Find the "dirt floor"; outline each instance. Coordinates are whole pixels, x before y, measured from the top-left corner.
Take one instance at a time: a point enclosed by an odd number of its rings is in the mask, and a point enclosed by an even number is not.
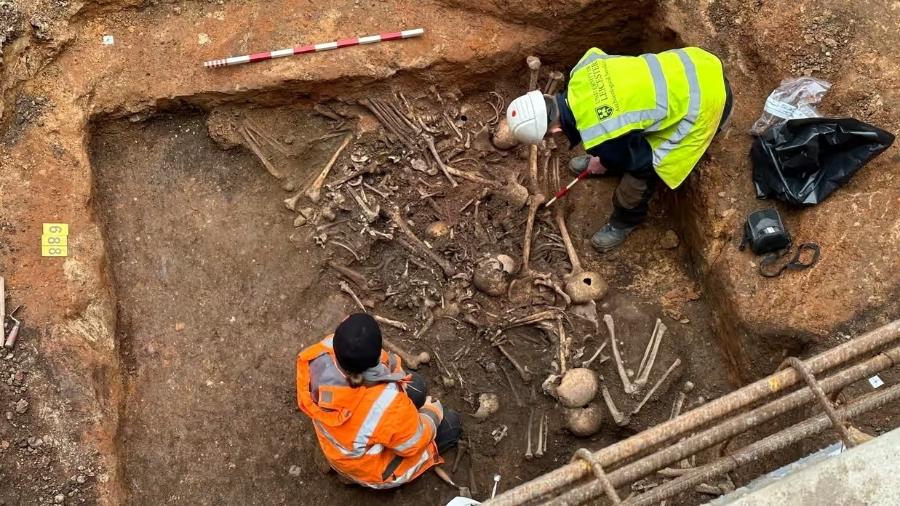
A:
[[[432,362],[421,368],[435,396],[464,415],[467,452],[453,476],[485,499],[497,472],[502,491],[565,464],[578,447],[597,449],[666,420],[681,387],[691,381],[685,412],[773,369],[788,355],[809,356],[897,317],[900,271],[897,173],[900,157],[895,146],[814,211],[781,209],[798,241],[816,239],[825,253],[816,268],[769,281],[756,275],[752,257],[737,249],[740,221],[761,205],[749,190],[748,129],[769,91],[787,75],[812,74],[835,82],[822,109],[897,131],[898,71],[889,57],[898,14],[876,5],[827,2],[714,2],[704,8],[678,3],[561,1],[547,9],[524,2],[337,2],[300,9],[292,2],[87,2],[0,0],[0,274],[6,278],[7,310],[18,307],[24,324],[19,345],[0,359],[0,504],[279,504],[321,501],[363,504],[383,497],[400,504],[443,504],[456,493],[430,473],[404,489],[377,493],[342,484],[318,470],[313,428],[295,407],[295,353],[329,333],[346,314],[360,309],[350,289],[372,313],[407,324],[407,331],[385,326],[385,334],[409,350],[431,352]],[[608,283],[608,293],[595,305],[572,306],[534,278],[561,282],[571,267],[553,212],[537,212],[529,277],[520,272],[527,207],[493,185],[530,184],[526,149],[499,150],[489,140],[507,101],[526,89],[525,54],[543,56],[542,87],[550,70],[567,70],[589,45],[629,54],[702,44],[722,57],[735,91],[735,116],[683,188],[657,192],[649,220],[614,254],[595,254],[588,239],[610,214],[614,177],[585,181],[559,205],[582,264]],[[541,387],[560,370],[560,328],[570,341],[565,366],[576,367],[606,345],[592,364],[619,408],[629,412],[642,398],[623,391],[603,315],[611,315],[626,366],[635,373],[657,318],[668,327],[649,383],[673,371],[624,428],[614,424],[605,406],[601,431],[578,439],[566,428],[565,411]],[[347,35],[344,26],[381,27],[387,23],[426,27],[426,38],[212,71],[198,65],[203,59],[298,43],[298,33],[316,42]],[[477,288],[473,276],[489,255],[508,254],[515,264],[512,285],[493,298]],[[70,257],[55,260],[37,256],[42,222],[69,223]],[[541,189],[547,194],[571,176],[565,168],[571,152],[560,137],[554,158],[540,157]],[[546,456],[524,459],[526,431],[546,412],[550,426]],[[900,414],[894,408],[856,420],[856,426],[874,435],[900,425]],[[727,488],[800,455],[795,449],[719,484]],[[327,186],[315,201],[303,192],[338,150]],[[498,393],[501,409],[484,421],[472,417],[482,393]],[[403,221],[453,272],[408,245],[397,219]],[[450,185],[419,130],[434,138],[437,155],[459,172]],[[552,319],[517,327],[515,320],[545,310]],[[733,449],[775,428],[775,424],[730,442]],[[711,497],[692,492],[673,504],[700,504]],[[851,399],[872,389],[863,381],[842,394]],[[658,476],[632,485],[634,492],[662,482]],[[818,448],[834,437],[806,441],[802,450]],[[531,376],[525,382],[500,346]],[[716,456],[716,448],[697,456],[696,464]],[[105,34],[116,36],[112,47],[99,44]],[[890,385],[900,378],[892,371],[881,376]]]
[[[581,442],[566,432],[564,414],[539,388],[557,356],[557,345],[534,329],[512,329],[509,350],[537,378],[526,387],[500,353],[491,349],[469,321],[491,322],[480,316],[508,312],[521,316],[552,305],[556,298],[544,292],[536,306],[517,307],[469,289],[461,296],[453,292],[468,283],[446,283],[433,267],[387,241],[369,241],[353,228],[364,228],[354,201],[338,205],[326,239],[316,239],[312,224],[295,228],[282,200],[288,195],[248,149],[224,150],[209,137],[204,115],[161,116],[139,124],[123,121],[102,125],[93,133],[92,164],[96,172],[97,208],[105,225],[119,311],[118,337],[128,374],[120,444],[130,499],[139,505],[172,502],[210,503],[209,489],[217,490],[215,502],[287,503],[320,475],[314,463],[316,444],[309,424],[295,413],[292,362],[298,350],[328,334],[346,313],[357,310],[352,300],[340,292],[337,273],[323,265],[328,257],[362,272],[375,288],[353,286],[379,315],[410,323],[410,332],[385,331],[410,349],[425,349],[441,359],[423,370],[434,393],[449,407],[473,414],[479,393],[499,393],[502,411],[484,422],[465,416],[467,438],[479,449],[474,452],[477,489],[486,490],[495,471],[511,486],[559,466]],[[625,430],[611,425],[591,442],[605,444],[667,418],[681,378],[696,378],[717,362],[719,371],[698,384],[693,396],[715,397],[728,389],[724,367],[715,348],[708,316],[701,304],[676,306],[685,324],[674,323],[660,354],[654,382],[677,357],[685,362]],[[311,144],[293,132],[320,131],[309,126],[323,120],[301,108],[214,112],[209,127],[226,136],[233,130],[221,127],[223,117],[261,126],[273,140],[290,139],[286,146],[306,168],[326,161],[340,137]],[[463,183],[453,195],[444,187],[439,195],[423,199],[414,193],[440,178],[413,171],[404,159],[388,174],[409,184],[392,185],[387,175],[370,178],[372,188],[395,189],[394,202],[408,202],[418,235],[446,209],[459,208],[482,190],[477,184]],[[613,289],[598,310],[616,316],[616,329],[628,363],[637,364],[661,307],[650,291]],[[501,251],[512,251],[521,240],[521,212],[511,213],[510,231],[495,230],[491,217],[511,210],[493,198],[482,207],[482,233],[508,236],[490,241]],[[588,360],[608,334],[591,323],[570,317],[574,363]],[[524,462],[527,415],[549,413],[548,456]],[[430,475],[420,483],[396,493],[413,501],[454,494]],[[475,255],[478,231],[465,225],[475,218],[470,210],[452,221],[456,245],[473,249],[458,254]],[[380,137],[366,133],[351,149],[349,171],[353,162],[387,149]],[[637,284],[641,274],[614,261],[595,264],[613,277],[615,287]],[[421,290],[438,306],[443,295],[447,314],[417,338],[426,318]],[[536,258],[541,269],[566,263],[558,250]],[[338,487],[332,499],[362,500],[364,492],[351,487]],[[640,399],[628,399],[617,382],[610,386],[619,406],[631,409]],[[677,247],[657,254],[675,270],[681,259]],[[606,377],[617,378],[612,360],[595,368]],[[337,241],[361,252],[359,263]],[[176,446],[159,445],[161,439],[177,439]],[[249,473],[256,477],[250,487],[241,479]],[[541,222],[537,230],[552,234],[549,224]],[[285,179],[304,179],[303,168]],[[517,407],[509,387],[513,387],[523,406]],[[482,111],[466,108],[473,121]],[[516,298],[530,301],[530,288]],[[372,228],[388,230],[385,223],[375,222]],[[492,432],[507,434],[495,442]],[[472,465],[464,459],[460,474]],[[657,286],[657,298],[667,287]]]

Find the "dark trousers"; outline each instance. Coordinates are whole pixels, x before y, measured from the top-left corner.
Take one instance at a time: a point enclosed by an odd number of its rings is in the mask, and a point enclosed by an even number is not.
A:
[[[652,165],[639,169],[631,169],[623,171],[616,171],[608,170],[607,175],[621,175],[621,180],[612,195],[613,211],[609,222],[616,228],[631,228],[641,223],[645,220],[649,210],[649,203],[652,197],[659,179],[652,166]]]
[[[438,447],[439,453],[443,454],[456,446],[463,433],[461,417],[457,412],[445,407],[443,420],[438,426],[435,441]],[[406,393],[417,409],[421,408],[424,404],[427,396],[427,383],[424,377],[416,372],[411,373],[412,380],[406,387]]]

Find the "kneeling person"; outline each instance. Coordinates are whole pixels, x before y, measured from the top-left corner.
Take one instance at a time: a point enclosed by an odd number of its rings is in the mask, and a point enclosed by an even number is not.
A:
[[[595,48],[590,49],[573,69],[566,90],[554,96],[542,95],[540,91],[533,91],[512,101],[506,113],[511,132],[520,142],[538,144],[547,132],[563,131],[572,146],[582,144],[588,155],[573,159],[569,167],[576,173],[586,170],[593,175],[608,174],[622,176],[613,196],[613,212],[608,223],[592,237],[592,243],[599,251],[608,251],[620,245],[629,233],[647,217],[649,203],[658,179],[673,189],[679,187],[698,162],[731,113],[732,95],[719,58],[699,48],[689,47],[635,57],[609,55]]]
[[[382,350],[381,331],[376,321],[368,314],[358,313],[350,316],[339,325],[334,334],[302,351],[297,358],[297,398],[300,409],[312,419],[320,446],[331,467],[343,476],[358,484],[377,489],[393,488],[412,481],[431,467],[444,462],[440,455],[455,446],[462,434],[459,414],[428,398],[424,378],[417,374],[408,374],[403,370],[400,358]]]

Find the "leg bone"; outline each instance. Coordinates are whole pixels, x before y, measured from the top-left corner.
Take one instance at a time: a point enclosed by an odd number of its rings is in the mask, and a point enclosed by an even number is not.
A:
[[[342,143],[334,153],[323,169],[307,190],[305,192],[312,202],[317,203],[320,199],[321,193],[321,189],[329,173],[340,155],[349,144],[353,137],[353,134],[347,135]]]
[[[646,385],[656,357],[658,353],[660,344],[667,329],[666,325],[664,323],[660,323],[656,336],[656,339],[651,352],[644,369],[640,372],[635,384],[639,387]]]
[[[603,384],[601,384],[601,392],[605,403],[616,425],[621,426],[627,426],[630,421],[630,415],[624,413],[618,410],[613,401],[607,387]]]
[[[637,388],[630,380],[627,374],[620,354],[618,348],[615,332],[614,322],[612,316],[607,313],[604,317],[604,321],[606,324],[610,334],[613,354],[616,364],[618,373],[623,384],[624,391],[630,395],[637,392]]]
[[[632,415],[636,415],[645,404],[651,397],[659,387],[678,366],[680,366],[681,362],[680,358],[676,358],[676,359],[663,375],[653,386],[648,392],[639,404],[631,413]]]

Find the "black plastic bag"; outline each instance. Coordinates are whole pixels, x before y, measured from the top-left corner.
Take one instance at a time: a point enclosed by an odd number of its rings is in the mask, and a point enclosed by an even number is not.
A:
[[[851,118],[809,118],[792,120],[768,130],[754,140],[751,150],[751,157],[753,165],[753,178],[758,198],[772,197],[796,205],[812,205],[821,202],[836,189],[848,182],[852,175],[873,158],[888,148],[894,142],[894,136],[886,131]]]

